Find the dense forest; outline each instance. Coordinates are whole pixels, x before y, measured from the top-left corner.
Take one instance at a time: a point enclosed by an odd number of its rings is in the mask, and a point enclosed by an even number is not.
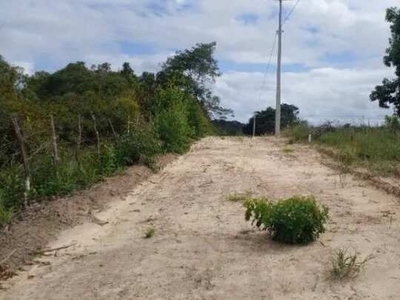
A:
[[[17,209],[53,195],[60,196],[77,189],[84,188],[126,166],[143,163],[153,167],[156,155],[167,152],[184,153],[193,141],[215,131],[211,119],[232,113],[220,106],[220,99],[212,93],[210,86],[220,74],[217,63],[213,56],[217,43],[197,45],[191,49],[178,52],[161,65],[161,72],[136,75],[129,63],[125,63],[118,70],[114,70],[109,63],[89,67],[83,62],[72,63],[53,73],[41,71],[28,76],[18,67],[10,64],[0,56],[0,223],[6,223]]]

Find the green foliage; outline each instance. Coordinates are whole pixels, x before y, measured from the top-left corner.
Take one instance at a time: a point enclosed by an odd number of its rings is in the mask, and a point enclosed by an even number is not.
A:
[[[229,121],[221,119],[219,120],[213,120],[212,122],[216,128],[216,133],[223,136],[239,136],[243,135],[243,130],[244,124],[241,123],[237,121]]]
[[[179,51],[172,57],[168,58],[166,62],[162,65],[163,69],[160,73],[159,76],[162,81],[166,81],[164,77],[171,78],[176,86],[180,87],[189,94],[194,96],[208,112],[210,115],[219,116],[232,115],[232,111],[224,108],[220,106],[220,100],[218,96],[213,95],[208,84],[214,82],[216,78],[220,76],[220,74],[217,62],[213,56],[216,49],[216,42],[206,44],[202,43],[197,45],[191,49],[187,49],[183,51]]]
[[[155,234],[156,230],[155,232],[155,228],[151,227],[152,228],[148,228],[145,233],[144,238],[148,239],[152,238]]]
[[[383,80],[382,85],[376,86],[375,90],[371,93],[370,98],[373,101],[378,101],[380,107],[389,108],[392,104],[396,109],[397,113],[400,117],[400,9],[395,7],[387,9],[386,16],[386,21],[390,23],[391,36],[389,39],[389,46],[386,50],[386,54],[384,57],[384,64],[388,67],[395,67],[395,78],[391,80],[386,78]]]
[[[142,126],[139,130],[135,130],[127,132],[120,137],[116,146],[116,155],[117,161],[119,165],[124,165],[129,166],[135,164],[139,162],[143,162],[147,164],[152,164],[157,154],[161,153],[161,147],[160,142],[157,137],[152,126]]]
[[[5,201],[6,199],[3,194],[1,190],[0,191],[0,228],[5,225],[8,224],[14,215],[14,213],[13,208],[7,208],[5,204]]]
[[[400,117],[396,116],[398,115],[393,115],[391,116],[386,116],[385,119],[385,127],[390,130],[396,132],[396,131],[400,131]]]
[[[255,113],[256,117],[256,135],[273,134],[275,131],[275,108],[268,107],[265,111],[260,111]],[[300,120],[298,118],[299,110],[296,106],[287,104],[281,104],[281,125],[283,129],[289,126],[292,126]],[[247,135],[253,135],[254,120],[254,116],[248,120],[250,121],[243,127],[243,133]]]
[[[215,49],[215,43],[198,45],[192,49],[178,52],[163,65],[163,70],[156,74],[144,72],[141,76],[136,76],[129,63],[124,63],[120,71],[113,71],[109,62],[88,68],[84,62],[71,63],[56,72],[50,73],[41,71],[29,76],[24,74],[22,69],[8,64],[0,55],[0,175],[1,215],[6,216],[8,212],[16,211],[22,207],[25,189],[24,182],[25,174],[22,162],[21,149],[12,126],[11,117],[16,117],[23,133],[30,171],[32,188],[28,196],[29,200],[39,201],[43,198],[66,195],[78,189],[85,188],[127,166],[142,163],[153,168],[156,163],[156,156],[164,152],[173,152],[182,153],[188,150],[192,141],[212,133],[213,129],[210,120],[210,114],[224,111],[219,105],[219,99],[211,93],[210,85],[219,74],[217,63],[213,56]],[[50,124],[50,114],[54,117],[57,144],[60,159],[55,167],[52,156],[52,130]],[[100,156],[97,152],[97,132],[100,140]]]
[[[352,278],[356,277],[365,266],[366,263],[372,259],[374,259],[372,255],[368,256],[364,259],[360,260],[357,253],[349,253],[349,251],[345,249],[340,249],[335,252],[333,258],[332,256],[330,274],[333,279],[344,280],[342,279]]]
[[[319,235],[325,231],[325,224],[328,218],[328,208],[325,206],[319,206],[313,197],[306,197],[296,196],[285,200],[281,200],[275,203],[262,199],[249,199],[244,204],[246,210],[245,217],[247,221],[252,220],[252,224],[263,230],[267,230],[271,233],[274,240],[294,244],[301,244],[311,242],[318,238]]]
[[[337,159],[342,166],[348,169],[352,166],[361,166],[369,168],[374,171],[378,170],[380,174],[398,174],[400,162],[400,132],[386,127],[372,127],[360,126],[356,127],[346,126],[329,128],[325,127],[309,128],[300,129],[304,134],[299,134],[296,127],[290,129],[286,131],[286,136],[295,141],[307,142],[306,132],[311,132],[313,135],[313,142],[325,148],[333,149],[333,151],[323,151]]]
[[[164,107],[157,116],[155,122],[159,137],[163,143],[163,147],[166,152],[183,153],[187,151],[195,134],[194,130],[189,123],[187,105],[184,93],[176,89],[170,89],[163,91],[160,95],[160,97]]]
[[[306,141],[308,138],[309,134],[313,132],[313,129],[304,121],[302,121],[297,124],[291,127],[284,131],[285,136],[288,136],[292,142]]]

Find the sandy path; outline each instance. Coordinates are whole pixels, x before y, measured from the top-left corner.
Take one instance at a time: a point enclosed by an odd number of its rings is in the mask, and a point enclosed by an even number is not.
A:
[[[275,140],[230,138],[225,139],[207,138],[196,144],[189,153],[168,166],[163,171],[132,191],[127,200],[111,204],[110,209],[97,215],[100,219],[110,221],[103,227],[92,224],[86,224],[64,232],[50,247],[77,244],[66,250],[58,251],[56,256],[41,258],[32,269],[9,281],[7,291],[0,291],[0,299],[58,299],[319,299],[400,299],[400,206],[396,199],[348,176],[343,184],[335,172],[321,164],[321,157],[312,149],[296,146],[295,153],[283,154],[283,143]],[[224,197],[235,192],[245,192],[277,198],[301,194],[314,194],[320,202],[329,206],[331,217],[328,231],[316,243],[301,247],[277,244],[268,239],[266,233],[253,230],[244,220],[244,210],[240,204],[227,201]],[[352,247],[364,255],[376,255],[358,279],[341,283],[326,279],[332,250],[339,247]],[[144,231],[152,225],[156,230],[156,235],[150,239],[143,239]]]

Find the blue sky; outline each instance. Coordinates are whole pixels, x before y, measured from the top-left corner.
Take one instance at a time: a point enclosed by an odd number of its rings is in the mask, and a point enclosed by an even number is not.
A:
[[[129,61],[137,73],[145,71],[157,71],[161,63],[176,50],[192,47],[195,43],[216,41],[218,46],[216,55],[223,73],[214,86],[214,92],[221,97],[224,105],[234,109],[237,118],[242,121],[248,120],[253,111],[274,105],[275,90],[276,48],[273,54],[269,72],[265,75],[266,66],[275,36],[277,24],[277,2],[272,0],[158,0],[47,0],[13,1],[0,0],[3,14],[0,29],[0,54],[13,63],[23,66],[28,73],[44,69],[50,71],[57,69],[72,61],[86,61],[88,65],[109,62],[117,69],[125,61]],[[389,36],[388,24],[384,20],[386,7],[398,5],[398,0],[363,1],[355,0],[300,0],[296,10],[284,26],[283,55],[283,101],[299,106],[302,117],[314,122],[329,120],[350,121],[369,120],[374,124],[392,111],[379,109],[376,103],[370,103],[368,97],[371,90],[385,77],[393,77],[393,70],[383,66],[382,59]],[[296,1],[284,1],[284,16],[292,9]]]

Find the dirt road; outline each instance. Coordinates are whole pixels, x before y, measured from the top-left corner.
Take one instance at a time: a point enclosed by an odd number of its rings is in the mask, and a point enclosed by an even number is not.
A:
[[[321,164],[321,158],[315,150],[302,146],[293,146],[294,152],[285,154],[283,141],[273,139],[207,138],[193,146],[191,152],[178,159],[148,181],[133,189],[127,200],[112,204],[109,210],[97,214],[97,219],[109,221],[108,225],[85,224],[64,232],[50,247],[74,245],[67,249],[51,252],[52,256],[41,257],[29,271],[22,273],[8,282],[6,291],[0,291],[0,299],[60,300],[65,299],[250,299],[400,299],[400,206],[398,200],[349,176],[342,178],[333,170]],[[244,210],[241,204],[227,201],[226,195],[246,192],[276,199],[299,194],[313,194],[320,202],[329,206],[331,219],[327,231],[317,242],[307,246],[291,246],[278,244],[269,240],[266,233],[255,230],[244,219]],[[341,247],[355,249],[363,256],[375,255],[358,278],[343,282],[336,282],[326,278],[332,251]],[[145,230],[155,227],[155,236],[149,239],[143,239]]]

